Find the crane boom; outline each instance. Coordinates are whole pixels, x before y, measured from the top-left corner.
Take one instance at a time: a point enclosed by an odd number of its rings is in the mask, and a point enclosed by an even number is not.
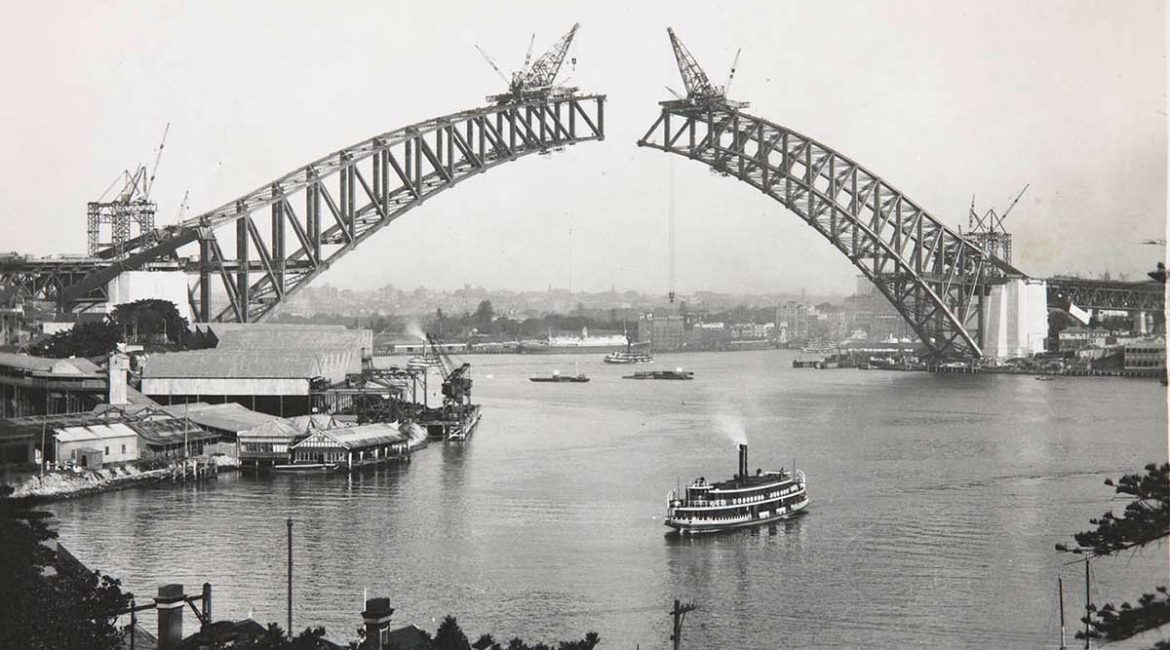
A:
[[[473,46],[500,77],[506,83],[511,83],[497,65],[490,55],[478,45]]]
[[[149,201],[149,196],[152,189],[154,181],[161,159],[166,140],[169,130],[170,123],[168,122],[165,127],[163,135],[159,145],[149,179],[144,185],[144,198]]]
[[[1001,217],[999,217],[999,224],[1001,225],[1019,201],[1030,186],[1030,182],[1022,188]]]
[[[689,98],[712,97],[719,94],[711,84],[706,74],[669,26],[667,29],[679,70],[682,79]]]
[[[551,86],[563,63],[567,52],[576,32],[580,27],[580,23],[575,23],[569,31],[533,63],[523,74],[523,84],[526,91]]]
[[[727,81],[723,89],[724,95],[730,91],[731,84],[734,78],[741,52],[741,48],[737,48],[730,70]]]

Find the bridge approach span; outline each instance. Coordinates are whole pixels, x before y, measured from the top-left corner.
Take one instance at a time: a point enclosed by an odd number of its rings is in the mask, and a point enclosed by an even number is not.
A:
[[[197,279],[188,288],[189,301],[197,320],[251,322],[263,319],[277,306],[350,251],[409,210],[462,181],[501,164],[532,154],[545,154],[579,142],[604,139],[604,95],[549,94],[544,96],[473,109],[431,119],[385,133],[329,154],[220,207],[175,225],[130,240],[122,250],[129,254],[116,260],[113,249],[100,252],[110,263],[59,289],[58,300],[66,308],[92,299],[118,274],[168,260],[195,272]],[[234,230],[231,245],[222,247],[216,231]],[[213,300],[213,285],[223,289]],[[227,305],[213,311],[213,301]]]

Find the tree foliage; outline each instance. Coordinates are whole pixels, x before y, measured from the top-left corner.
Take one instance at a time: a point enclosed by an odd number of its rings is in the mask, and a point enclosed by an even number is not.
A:
[[[31,498],[11,498],[13,488],[0,484],[0,648],[45,649],[112,649],[121,647],[121,639],[115,624],[118,613],[128,605],[131,595],[121,593],[119,581],[100,573],[58,566],[56,553],[44,543],[57,537],[49,526],[50,513],[35,509],[40,502]]]
[[[467,636],[460,628],[455,617],[448,615],[442,621],[437,629],[432,641],[432,647],[435,650],[471,650],[471,645]]]
[[[432,650],[593,650],[600,642],[599,634],[590,631],[581,640],[555,642],[553,646],[542,642],[531,644],[517,637],[510,640],[507,644],[502,646],[489,634],[484,634],[473,644],[468,644],[468,639],[459,627],[454,617],[447,616],[442,621],[434,636],[431,646]]]
[[[105,356],[113,352],[121,338],[121,329],[108,319],[99,321],[88,321],[76,323],[70,330],[59,332],[53,335],[49,339],[30,349],[31,355],[56,358]]]
[[[1159,465],[1151,463],[1145,467],[1145,472],[1125,475],[1115,483],[1111,480],[1105,480],[1106,485],[1114,486],[1117,493],[1130,498],[1122,516],[1115,516],[1110,510],[1100,517],[1089,520],[1096,528],[1073,535],[1078,546],[1074,547],[1059,544],[1055,547],[1060,551],[1086,554],[1092,557],[1112,555],[1128,550],[1137,549],[1170,536],[1170,462]],[[1143,594],[1134,605],[1124,601],[1119,607],[1110,603],[1090,611],[1088,636],[1113,641],[1128,638],[1170,623],[1170,597],[1165,586],[1158,586],[1153,593]],[[1170,643],[1164,640],[1157,643],[1156,648],[1170,648]],[[1083,638],[1084,632],[1078,632],[1077,637]]]
[[[187,320],[181,316],[175,304],[171,301],[160,299],[143,299],[117,306],[111,313],[111,320],[118,326],[125,340],[132,342],[159,342],[164,341],[177,344],[184,343],[189,332]]]

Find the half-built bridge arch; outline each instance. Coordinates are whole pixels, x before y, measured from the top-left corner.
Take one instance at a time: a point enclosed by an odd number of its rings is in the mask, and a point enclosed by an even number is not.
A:
[[[490,105],[430,119],[375,136],[315,160],[217,208],[167,228],[156,229],[98,253],[103,260],[81,277],[74,273],[55,294],[64,308],[104,301],[107,285],[123,272],[170,264],[194,276],[186,291],[196,321],[257,322],[341,258],[402,215],[457,184],[497,166],[534,154],[547,154],[584,141],[604,139],[604,95],[578,94],[576,89],[553,85],[576,29],[576,25],[548,51],[510,79],[507,93],[489,97]]]
[[[735,177],[768,195],[805,221],[845,255],[898,310],[935,359],[982,357],[981,318],[989,286],[1024,274],[957,234],[883,178],[825,144],[790,129],[743,111],[747,103],[727,100],[724,89],[713,85],[672,31],[668,30],[686,90],[686,97],[660,103],[661,114],[637,144],[702,162],[721,174]]]

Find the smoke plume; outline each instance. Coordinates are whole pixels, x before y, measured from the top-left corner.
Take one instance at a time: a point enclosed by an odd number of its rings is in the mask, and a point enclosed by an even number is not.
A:
[[[411,318],[405,323],[405,334],[410,337],[425,341],[426,337],[420,325],[415,319]]]
[[[742,419],[738,416],[720,413],[715,418],[716,429],[735,444],[747,444],[748,441],[745,428]]]

